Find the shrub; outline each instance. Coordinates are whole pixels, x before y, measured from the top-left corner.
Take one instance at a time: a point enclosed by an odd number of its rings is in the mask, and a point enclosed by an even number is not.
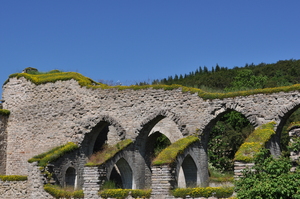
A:
[[[193,197],[209,197],[226,198],[232,195],[234,190],[234,188],[232,187],[198,187],[196,188],[178,188],[173,190],[172,193],[173,196],[176,197],[186,198],[188,196],[195,198]]]
[[[235,190],[239,199],[250,199],[248,198],[261,199],[267,198],[270,199],[281,199],[300,198],[300,173],[299,168],[294,172],[290,172],[291,164],[292,166],[290,159],[282,157],[275,159],[273,157],[269,157],[269,151],[265,149],[261,149],[261,150],[256,156],[254,160],[255,164],[251,169],[245,169],[241,178],[235,182]]]
[[[133,189],[105,189],[107,190],[100,191],[99,194],[102,198],[112,198],[123,199],[129,196],[130,195],[134,198],[150,198],[151,194],[151,190],[147,190]]]
[[[153,160],[152,164],[156,166],[163,165],[167,165],[173,163],[178,155],[184,152],[185,149],[190,145],[200,140],[198,139],[200,138],[193,136],[189,136],[185,138],[183,138],[175,142],[166,148]]]

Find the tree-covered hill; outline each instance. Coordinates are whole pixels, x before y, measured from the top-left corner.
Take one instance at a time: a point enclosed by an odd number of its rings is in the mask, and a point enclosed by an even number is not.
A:
[[[151,84],[165,84],[169,85],[173,84],[177,84],[185,86],[200,88],[209,88],[217,90],[225,90],[229,91],[243,88],[236,88],[241,86],[235,83],[241,80],[245,81],[239,83],[245,84],[249,83],[248,87],[244,88],[244,89],[262,88],[284,86],[300,83],[300,60],[290,59],[292,60],[282,60],[272,64],[268,64],[262,63],[257,65],[251,64],[247,64],[243,67],[235,67],[231,69],[217,65],[209,71],[206,66],[200,67],[193,72],[190,72],[189,74],[170,76],[166,78],[159,80],[154,80]],[[252,84],[256,82],[256,86]]]

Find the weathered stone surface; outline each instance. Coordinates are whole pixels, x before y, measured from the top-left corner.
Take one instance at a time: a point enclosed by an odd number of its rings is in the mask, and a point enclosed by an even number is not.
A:
[[[148,147],[146,142],[148,137],[158,131],[164,134],[173,142],[188,135],[197,134],[201,139],[201,148],[193,152],[197,167],[201,165],[207,170],[207,145],[209,132],[219,118],[225,113],[231,110],[239,111],[248,118],[255,127],[271,121],[277,122],[276,132],[280,132],[288,117],[294,110],[300,106],[300,96],[299,91],[285,93],[261,94],[222,99],[204,100],[196,94],[184,93],[180,89],[174,90],[162,90],[148,89],[144,90],[90,89],[80,86],[75,80],[61,81],[37,86],[23,78],[11,78],[8,83],[3,86],[3,108],[11,111],[10,117],[0,117],[0,142],[3,143],[0,148],[0,154],[6,161],[0,165],[0,172],[8,174],[33,175],[27,160],[36,155],[55,147],[72,141],[81,145],[79,150],[53,163],[58,182],[63,183],[66,168],[77,167],[78,185],[83,186],[84,164],[87,158],[93,151],[95,140],[104,124],[109,124],[109,132],[107,136],[107,144],[114,144],[123,139],[131,139],[135,142],[132,147],[107,164],[108,177],[113,166],[123,157],[134,172],[134,188],[147,187],[151,182],[151,175],[154,180],[158,180],[151,173],[151,164],[147,153]],[[272,138],[270,145],[271,152],[275,155],[280,153],[279,144],[279,133]],[[242,169],[237,166],[237,173]]]

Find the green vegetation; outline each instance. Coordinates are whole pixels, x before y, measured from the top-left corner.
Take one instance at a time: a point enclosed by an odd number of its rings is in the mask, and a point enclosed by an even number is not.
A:
[[[17,175],[0,175],[0,179],[3,181],[25,181],[27,180],[27,176]]]
[[[275,134],[274,127],[276,123],[274,122],[270,122],[259,127],[253,131],[246,140],[241,146],[235,155],[235,160],[239,161],[248,162],[253,162],[256,155],[263,147],[265,147],[266,142],[268,142],[272,135]]]
[[[105,189],[107,190],[100,191],[99,194],[101,197],[102,198],[111,198],[124,199],[130,195],[134,198],[150,198],[151,194],[151,190],[147,190],[131,189]]]
[[[200,67],[193,72],[188,73],[190,74],[170,76],[161,80],[154,80],[151,84],[163,84],[168,85],[177,84],[189,87],[193,87],[198,88],[205,89],[205,91],[210,90],[224,91],[225,88],[236,88],[234,89],[228,89],[231,90],[242,89],[265,88],[287,86],[300,83],[300,60],[290,59],[292,60],[281,60],[276,63],[272,64],[268,64],[262,63],[257,65],[251,64],[247,64],[243,67],[236,67],[232,69],[228,69],[227,67],[222,67],[217,64],[210,72],[206,66]]]
[[[11,115],[10,114],[10,111],[5,109],[0,109],[0,115],[7,116]]]
[[[106,162],[107,161],[112,158],[119,152],[124,149],[132,143],[132,140],[128,139],[127,139],[120,142],[113,146],[110,146],[106,145],[102,150],[97,152],[91,156],[86,164],[86,166],[99,166]]]
[[[209,162],[208,166],[209,174],[209,182],[219,183],[224,182],[232,182],[234,181],[233,172],[228,172],[223,170],[221,171],[217,168],[212,165],[213,164]]]
[[[171,143],[169,139],[163,134],[161,134],[156,140],[154,144],[154,157],[158,157],[157,156],[162,150],[171,145]]]
[[[52,149],[47,152],[40,154],[28,160],[29,163],[36,162],[38,162],[38,165],[42,167],[46,167],[48,163],[56,160],[60,157],[67,153],[79,148],[78,145],[72,142],[70,142],[66,144],[61,146],[56,147]]]
[[[289,158],[281,157],[276,159],[269,156],[269,151],[263,148],[257,155],[254,159],[255,165],[252,169],[248,169],[244,170],[243,175],[240,179],[235,182],[235,190],[239,199],[247,199],[251,198],[256,199],[266,199],[264,198],[273,199],[289,199],[293,198],[298,199],[300,198],[300,172],[299,168],[294,172],[290,172],[291,166],[291,162]]]
[[[219,171],[224,172],[233,172],[234,162],[234,158],[235,154],[241,145],[249,135],[249,134],[253,132],[254,128],[250,123],[248,119],[240,113],[235,111],[230,111],[220,118],[220,119],[213,128],[209,135],[208,151],[209,161],[212,165],[214,167]]]
[[[188,136],[188,137],[183,138],[175,142],[166,148],[160,153],[158,155],[153,161],[152,164],[156,166],[163,165],[168,165],[173,163],[178,155],[184,152],[185,149],[190,145],[200,140],[198,139],[200,138],[192,136]]]
[[[198,187],[196,188],[179,188],[175,189],[172,191],[172,195],[175,197],[185,198],[188,196],[193,197],[191,198],[200,197],[208,197],[225,198],[229,197],[233,194],[234,188],[232,187]]]
[[[71,190],[74,188],[60,188],[62,187],[55,185],[47,184],[45,185],[44,186],[44,190],[54,197],[58,199],[63,198],[69,199],[73,198],[75,199],[84,198],[84,195],[83,190],[75,190],[77,191]]]

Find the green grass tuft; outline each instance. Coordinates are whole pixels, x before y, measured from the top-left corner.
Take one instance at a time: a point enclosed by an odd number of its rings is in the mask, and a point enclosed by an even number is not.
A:
[[[200,138],[193,136],[189,136],[184,138],[183,138],[175,142],[166,148],[160,153],[158,155],[153,161],[152,164],[156,166],[164,165],[168,165],[174,162],[176,158],[179,154],[183,153],[186,148],[190,145],[200,140],[198,139]]]
[[[265,147],[265,145],[270,139],[273,134],[275,134],[274,127],[276,123],[275,122],[271,122],[261,126],[254,130],[240,147],[236,153],[235,156],[235,160],[245,162],[253,162],[256,154],[260,151],[261,148]]]
[[[62,188],[56,185],[47,184],[45,185],[44,186],[44,190],[54,197],[58,199],[61,198],[73,198],[75,199],[84,198],[84,195],[83,190],[70,191],[70,190]]]
[[[25,181],[27,180],[27,176],[17,175],[0,175],[0,179],[3,181]]]
[[[28,160],[29,163],[36,162],[38,162],[38,165],[42,167],[46,167],[48,163],[57,159],[67,153],[79,148],[78,145],[72,142],[70,142],[66,144],[61,146],[56,147],[52,149],[47,152],[40,154]]]
[[[0,109],[0,115],[7,116],[11,115],[10,114],[10,111],[5,109]]]
[[[97,152],[91,156],[86,164],[86,166],[99,166],[106,162],[107,161],[112,158],[119,152],[128,146],[132,143],[132,140],[128,139],[127,139],[120,142],[113,146],[108,146],[104,147],[104,149],[98,152]]]

